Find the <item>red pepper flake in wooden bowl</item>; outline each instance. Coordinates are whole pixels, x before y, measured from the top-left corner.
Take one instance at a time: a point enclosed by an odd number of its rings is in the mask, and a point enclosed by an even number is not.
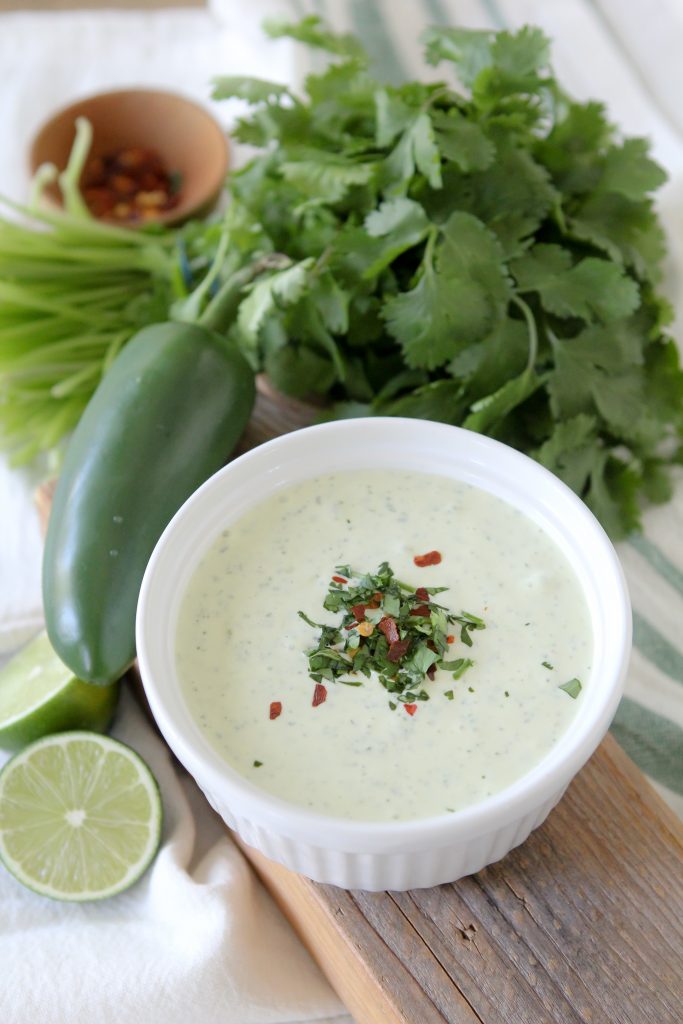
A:
[[[421,555],[416,555],[413,560],[415,565],[419,567],[425,567],[439,564],[442,560],[442,554],[438,551],[434,550]]]
[[[123,222],[128,221],[136,222],[153,220],[158,215],[176,207],[180,200],[179,183],[176,176],[165,167],[159,155],[153,150],[137,147],[128,147],[111,153],[93,157],[87,164],[84,172],[82,194],[90,212],[96,217]]]

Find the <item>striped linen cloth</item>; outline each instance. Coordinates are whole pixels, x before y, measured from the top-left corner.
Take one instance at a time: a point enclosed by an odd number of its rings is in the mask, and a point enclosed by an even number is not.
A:
[[[655,156],[669,170],[670,182],[661,192],[660,205],[670,244],[668,291],[678,310],[677,337],[683,338],[683,111],[676,102],[683,93],[683,2],[659,0],[656,6],[640,0],[248,0],[208,0],[209,10],[64,12],[0,14],[0,64],[4,72],[0,103],[0,191],[21,199],[26,189],[24,157],[28,140],[48,111],[90,91],[133,84],[172,88],[206,99],[208,79],[217,74],[251,74],[296,83],[307,72],[303,50],[286,42],[264,43],[259,28],[263,15],[320,14],[338,28],[358,33],[371,52],[381,75],[392,81],[424,74],[438,78],[441,70],[422,67],[418,37],[427,24],[498,28],[537,23],[552,37],[554,65],[566,89],[579,99],[600,98],[626,133],[651,137]],[[131,700],[125,700],[114,732],[144,754],[161,782],[166,815],[163,847],[152,868],[131,891],[101,905],[70,906],[40,899],[0,872],[0,953],[4,982],[0,987],[0,1020],[19,1024],[66,1024],[87,1019],[102,1022],[145,1020],[146,1024],[301,1024],[312,1020],[352,1024],[332,991],[191,782],[177,770]],[[646,513],[644,534],[618,546],[631,588],[635,614],[635,649],[625,697],[612,728],[617,738],[673,806],[683,812],[683,472],[673,502]],[[40,535],[30,499],[35,477],[10,471],[0,457],[0,655],[28,637],[40,625]],[[223,104],[215,110],[228,127],[235,105]]]
[[[467,28],[513,29],[529,23],[541,26],[552,40],[552,60],[560,82],[578,100],[597,99],[605,103],[610,115],[626,134],[649,137],[654,157],[666,168],[670,179],[660,193],[659,206],[670,248],[667,292],[677,312],[673,335],[683,342],[683,105],[678,101],[683,93],[683,1],[659,0],[654,17],[652,7],[641,0],[285,0],[279,3],[261,3],[264,13],[297,17],[317,13],[336,29],[356,33],[371,54],[377,75],[395,84],[412,77],[435,79],[444,75],[443,69],[424,66],[419,38],[425,26],[433,24]],[[683,817],[683,474],[679,472],[674,502],[645,513],[643,534],[617,546],[625,569],[634,607],[634,652],[624,697],[612,727],[613,734],[672,807]],[[300,82],[309,70],[318,70],[323,57],[298,49],[297,77]],[[209,0],[218,17],[230,22],[241,5],[232,0]]]

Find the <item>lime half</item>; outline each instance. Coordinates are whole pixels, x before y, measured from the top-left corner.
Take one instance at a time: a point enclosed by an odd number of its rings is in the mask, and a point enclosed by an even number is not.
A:
[[[0,670],[0,748],[15,750],[47,734],[77,728],[104,732],[111,721],[118,697],[119,685],[97,686],[78,680],[57,656],[44,632],[30,642]]]
[[[12,758],[0,772],[0,859],[19,881],[36,892],[59,900],[82,901],[102,899],[120,892],[134,883],[151,863],[160,842],[162,811],[158,785],[146,764],[132,749],[108,736],[80,731],[56,734],[39,740]]]

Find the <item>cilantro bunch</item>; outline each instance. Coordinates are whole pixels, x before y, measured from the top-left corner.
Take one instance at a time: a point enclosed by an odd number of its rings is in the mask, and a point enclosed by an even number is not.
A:
[[[666,179],[641,138],[621,139],[599,103],[575,104],[560,88],[549,65],[549,44],[540,29],[527,27],[513,34],[433,28],[424,35],[428,64],[447,63],[459,84],[411,82],[393,88],[372,78],[367,57],[355,38],[328,33],[316,17],[297,24],[270,26],[271,35],[293,37],[332,54],[328,70],[307,77],[303,98],[282,85],[245,78],[218,79],[214,96],[246,99],[253,110],[236,125],[236,138],[261,150],[232,180],[231,240],[245,260],[261,251],[278,251],[289,257],[291,265],[256,284],[242,302],[235,334],[255,366],[266,371],[277,388],[297,396],[323,395],[332,403],[332,415],[380,414],[435,419],[489,434],[531,455],[565,480],[586,501],[614,537],[638,528],[642,498],[661,502],[670,496],[669,465],[681,456],[683,379],[676,347],[663,328],[672,320],[669,305],[658,293],[664,244],[650,194]]]

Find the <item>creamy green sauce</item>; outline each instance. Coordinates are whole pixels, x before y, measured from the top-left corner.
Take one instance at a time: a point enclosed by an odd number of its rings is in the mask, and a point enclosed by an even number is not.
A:
[[[219,535],[194,572],[182,601],[177,627],[176,663],[187,706],[212,747],[243,776],[273,794],[316,811],[352,819],[382,821],[425,817],[461,809],[503,789],[538,764],[566,730],[581,704],[557,687],[575,676],[586,686],[591,666],[592,638],[588,609],[576,576],[562,552],[541,528],[512,506],[482,490],[454,480],[414,472],[369,470],[331,474],[295,484],[260,503]],[[486,620],[486,630],[473,633],[474,647],[453,643],[448,658],[471,656],[476,662],[458,682],[442,670],[424,684],[431,698],[420,703],[414,716],[389,708],[387,691],[372,677],[359,688],[329,683],[326,703],[312,708],[313,688],[305,652],[316,640],[316,632],[296,615],[303,608],[318,622],[336,623],[340,618],[322,609],[334,566],[343,563],[370,572],[386,559],[398,577],[416,586],[449,586],[437,600],[456,613],[465,610]],[[417,569],[412,557],[435,548],[443,554],[441,564]],[[282,702],[282,714],[272,721],[268,712],[272,701]]]

